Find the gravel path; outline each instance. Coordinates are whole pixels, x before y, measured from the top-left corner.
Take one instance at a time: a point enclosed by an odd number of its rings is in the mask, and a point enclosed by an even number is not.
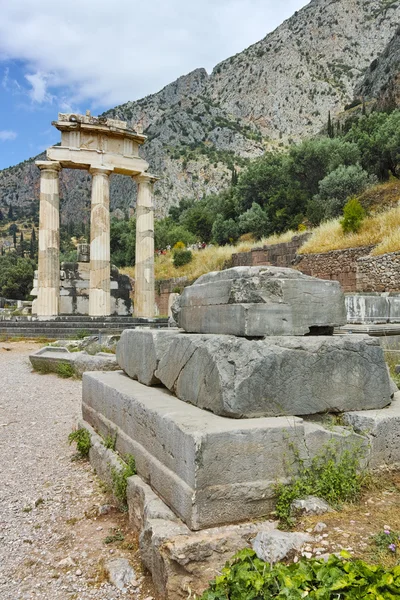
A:
[[[73,460],[74,449],[68,445],[67,438],[80,412],[81,381],[60,379],[54,375],[41,375],[32,372],[27,354],[40,347],[34,343],[0,343],[0,600],[34,599],[63,600],[77,599],[116,600],[120,598],[133,598],[137,600],[150,600],[154,595],[148,575],[143,575],[137,553],[137,542],[127,529],[127,518],[111,506],[107,514],[99,516],[99,507],[109,503],[106,493],[87,462]],[[135,570],[137,582],[124,593],[107,581],[105,566],[109,560],[116,557],[128,558]],[[105,537],[117,532],[121,541],[105,544]]]

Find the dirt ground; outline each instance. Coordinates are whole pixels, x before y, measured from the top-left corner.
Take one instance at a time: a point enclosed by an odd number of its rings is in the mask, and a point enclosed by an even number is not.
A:
[[[88,462],[74,460],[75,449],[68,444],[68,437],[80,413],[81,381],[61,378],[51,374],[43,375],[33,373],[27,355],[41,346],[33,342],[0,343],[0,599],[5,600],[30,599],[63,600],[84,600],[94,598],[98,600],[116,600],[120,598],[143,600],[155,597],[150,576],[143,573],[138,556],[137,541],[127,529],[127,516],[113,507],[105,489],[95,475]],[[117,557],[128,558],[135,571],[136,577],[133,587],[123,592],[108,582],[105,568],[109,560]]]

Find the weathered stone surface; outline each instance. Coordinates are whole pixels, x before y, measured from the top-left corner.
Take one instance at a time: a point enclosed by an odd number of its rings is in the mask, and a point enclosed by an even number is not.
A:
[[[346,316],[343,293],[338,282],[320,280],[304,275],[296,270],[274,267],[236,267],[225,271],[208,273],[199,278],[193,285],[186,287],[172,308],[173,316],[178,325],[188,332],[223,334],[253,337],[288,335],[303,335],[317,332],[320,327],[324,333],[329,333],[329,328],[346,324]]]
[[[328,512],[333,512],[333,510],[329,504],[324,500],[315,496],[307,496],[307,497],[299,499],[294,500],[291,505],[291,514],[296,516],[305,515],[307,516],[312,515],[319,515],[324,514]]]
[[[344,422],[353,427],[355,431],[368,436],[370,445],[370,457],[369,466],[373,468],[387,466],[400,466],[400,392],[397,392],[391,405],[383,410],[375,411],[350,412],[343,415]]]
[[[84,373],[83,378],[83,418],[103,435],[117,435],[116,448],[121,454],[128,453],[135,455],[138,474],[146,481],[150,481],[153,488],[183,521],[193,530],[264,516],[274,509],[274,489],[277,481],[286,481],[296,470],[293,448],[305,437],[302,420],[293,417],[235,420],[220,417],[179,400],[163,389],[147,387],[130,379],[121,372],[105,373]]]
[[[292,533],[276,530],[259,532],[252,545],[253,549],[261,560],[270,563],[275,563],[285,558],[290,558],[298,551],[300,551],[303,545],[312,540],[311,535],[296,532]]]
[[[139,534],[139,543],[141,558],[145,565],[152,574],[156,590],[162,598],[187,600],[189,590],[193,594],[201,594],[207,586],[209,581],[216,577],[227,560],[231,559],[236,552],[249,545],[258,532],[271,530],[277,527],[277,522],[268,521],[218,527],[197,532],[190,531],[170,510],[139,476],[129,478],[127,492],[131,527]]]
[[[117,363],[115,355],[110,353],[100,352],[95,355],[91,355],[84,352],[76,353],[76,357],[72,364],[75,372],[78,376],[82,376],[83,373],[87,371],[116,371],[119,367]]]
[[[136,580],[136,575],[134,570],[127,559],[123,558],[114,558],[107,561],[105,565],[105,568],[108,574],[109,581],[118,589],[122,591],[126,592],[128,587]]]
[[[160,359],[165,355],[173,339],[172,334],[180,333],[178,329],[170,329],[163,331],[144,329],[137,328],[133,330],[125,330],[122,334],[117,346],[116,356],[118,363],[128,376],[148,386],[160,384],[159,380],[155,375]]]
[[[74,354],[69,352],[68,348],[64,347],[55,347],[47,346],[29,355],[29,359],[34,369],[41,371],[47,370],[48,371],[56,372],[59,364],[72,364],[74,359]]]
[[[180,399],[221,415],[238,418],[245,417],[291,415],[307,415],[318,413],[382,408],[390,403],[391,389],[383,353],[378,340],[367,336],[352,336],[268,337],[263,340],[248,340],[232,336],[187,334],[174,336],[168,349],[161,358],[155,376]]]

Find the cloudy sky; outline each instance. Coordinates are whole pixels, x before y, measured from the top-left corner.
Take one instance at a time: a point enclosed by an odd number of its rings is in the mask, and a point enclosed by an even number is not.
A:
[[[205,67],[209,73],[216,64],[261,39],[297,10],[308,4],[308,0],[203,0],[197,3],[186,0],[84,0],[70,0],[66,3],[52,0],[0,0],[0,170],[35,155],[58,140],[58,132],[49,125],[59,112],[92,110],[92,114],[98,114],[111,107],[158,91],[165,85],[198,67]]]

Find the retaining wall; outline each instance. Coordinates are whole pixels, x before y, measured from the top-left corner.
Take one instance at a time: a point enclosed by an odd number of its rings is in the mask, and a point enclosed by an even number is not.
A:
[[[369,256],[361,257],[357,262],[356,290],[360,292],[395,292],[400,291],[400,252],[395,252],[377,256]]]
[[[232,255],[232,267],[245,266],[251,266],[270,265],[291,268],[296,257],[297,250],[303,245],[308,238],[310,234],[306,233],[298,236],[294,236],[290,242],[283,243],[255,248],[248,252],[237,253]]]

